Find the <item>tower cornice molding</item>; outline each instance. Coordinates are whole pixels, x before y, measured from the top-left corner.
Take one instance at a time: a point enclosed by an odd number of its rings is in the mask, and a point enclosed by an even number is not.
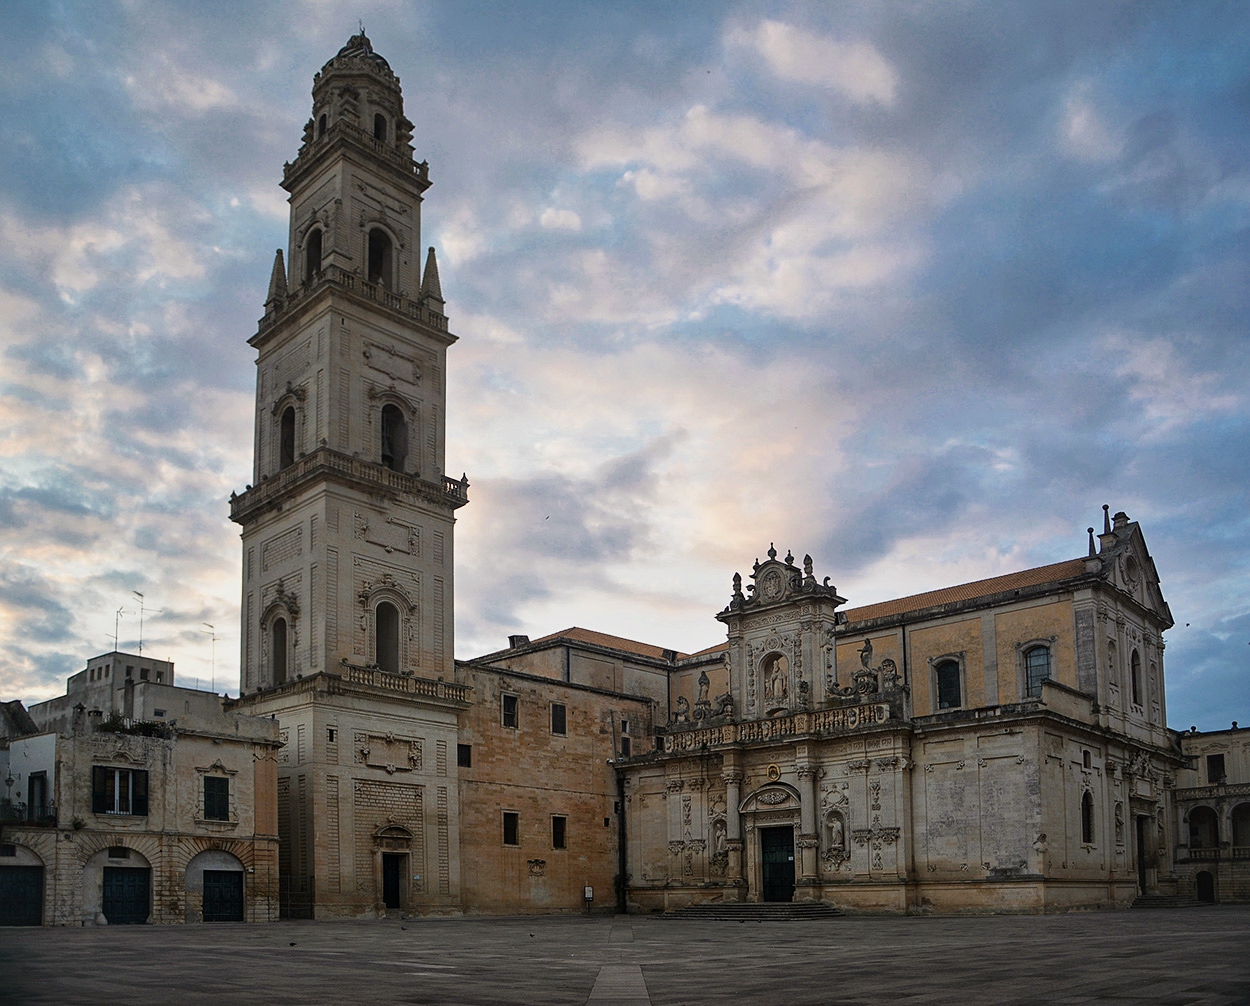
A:
[[[362,164],[368,164],[371,170],[383,167],[401,184],[413,190],[416,200],[431,186],[428,161],[415,162],[411,149],[400,150],[377,139],[358,125],[339,119],[327,129],[324,135],[311,140],[302,145],[294,161],[284,164],[282,187],[292,193],[310,175],[322,167],[335,156],[348,156],[356,152],[362,156]]]

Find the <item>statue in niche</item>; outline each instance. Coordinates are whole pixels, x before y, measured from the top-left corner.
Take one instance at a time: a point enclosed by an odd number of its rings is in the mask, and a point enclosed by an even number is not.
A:
[[[1124,842],[1124,812],[1122,803],[1117,803],[1114,810],[1115,832],[1115,842],[1121,846]]]
[[[716,820],[713,826],[713,849],[714,853],[726,852],[726,825],[724,820]]]
[[[826,835],[827,848],[831,850],[842,850],[845,845],[845,833],[841,815],[834,811],[827,816]]]
[[[780,703],[786,700],[788,692],[787,676],[788,664],[783,654],[776,654],[770,658],[765,667],[765,692],[767,697],[771,702]]]
[[[865,639],[863,648],[858,652],[861,660],[861,664],[864,670],[871,670],[871,662],[873,654],[873,649],[871,639]]]
[[[704,703],[708,701],[708,696],[710,685],[710,680],[705,668],[701,672],[698,679],[698,694],[697,703]]]

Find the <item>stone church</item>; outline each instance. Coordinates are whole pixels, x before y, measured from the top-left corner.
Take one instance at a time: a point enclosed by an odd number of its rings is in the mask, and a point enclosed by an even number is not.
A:
[[[451,334],[433,249],[422,255],[421,206],[432,175],[415,157],[398,78],[360,33],[315,75],[312,115],[281,183],[290,195],[289,249],[278,252],[258,333],[253,483],[230,501],[243,543],[241,711],[279,721],[277,804],[282,913],[321,917],[389,912],[654,911],[705,901],[818,900],[851,909],[895,911],[1035,911],[1128,905],[1141,892],[1175,891],[1177,846],[1189,841],[1169,797],[1176,773],[1190,764],[1166,727],[1162,633],[1173,623],[1139,525],[1109,512],[1084,554],[1046,567],[852,609],[808,559],[768,549],[719,612],[727,642],[693,655],[574,627],[536,640],[514,635],[505,649],[466,662],[453,659],[454,513],[468,502],[468,480],[448,475],[444,456],[445,378]]]

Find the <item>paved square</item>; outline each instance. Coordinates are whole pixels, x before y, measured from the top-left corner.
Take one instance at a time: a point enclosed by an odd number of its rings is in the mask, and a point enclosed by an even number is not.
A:
[[[720,922],[637,917],[448,918],[363,922],[80,929],[9,929],[0,931],[0,1003],[58,1003],[294,1004],[298,1003],[533,1004],[695,1004],[1044,1003],[1250,1004],[1250,906],[1045,916],[912,918],[852,917],[794,922]]]

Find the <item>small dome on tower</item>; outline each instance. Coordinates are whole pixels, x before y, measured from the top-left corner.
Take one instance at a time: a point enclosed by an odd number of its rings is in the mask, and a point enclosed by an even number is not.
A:
[[[366,58],[378,66],[390,70],[389,63],[380,55],[374,52],[370,41],[366,34],[362,31],[350,37],[347,43],[337,54],[336,58],[348,57],[353,58]]]

